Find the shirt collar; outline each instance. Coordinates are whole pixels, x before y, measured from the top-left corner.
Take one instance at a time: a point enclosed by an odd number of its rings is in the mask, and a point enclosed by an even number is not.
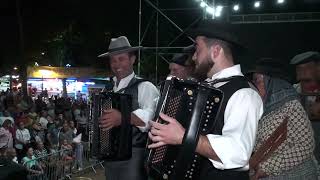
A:
[[[120,89],[127,87],[132,78],[136,75],[135,74],[133,71],[131,74],[126,77],[121,79],[117,87],[116,83],[115,82],[114,89],[115,92],[119,90]],[[116,82],[117,82],[117,78],[115,77],[113,77],[113,81]]]
[[[222,70],[212,76],[211,80],[226,78],[233,76],[238,76],[236,75],[243,76],[243,74],[242,74],[240,65],[235,65],[233,66],[232,66],[228,68]]]

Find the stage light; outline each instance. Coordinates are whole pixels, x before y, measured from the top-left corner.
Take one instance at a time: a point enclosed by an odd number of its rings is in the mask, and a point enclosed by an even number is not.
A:
[[[206,7],[207,14],[208,13],[209,13],[213,15],[215,14],[215,9],[211,7],[207,6],[209,7]]]
[[[216,11],[215,14],[216,17],[220,17],[221,15],[221,11],[219,12],[220,11]]]
[[[206,3],[202,1],[200,4],[201,7],[203,8],[207,6],[207,4]]]
[[[278,5],[279,4],[283,4],[284,2],[284,0],[277,0]]]
[[[221,12],[223,8],[223,6],[219,5],[216,7],[216,11],[217,11]]]
[[[238,4],[237,4],[233,6],[233,10],[235,11],[239,11],[240,8]]]
[[[261,4],[260,1],[256,1],[254,4],[255,9],[256,8],[259,8]]]

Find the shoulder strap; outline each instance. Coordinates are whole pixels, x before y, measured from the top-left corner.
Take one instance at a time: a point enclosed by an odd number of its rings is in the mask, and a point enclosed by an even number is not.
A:
[[[256,169],[261,162],[266,161],[279,146],[286,140],[287,136],[287,128],[288,118],[287,116],[284,120],[276,129],[270,136],[270,137],[266,139],[258,149],[252,156],[249,161],[249,165],[251,169]]]

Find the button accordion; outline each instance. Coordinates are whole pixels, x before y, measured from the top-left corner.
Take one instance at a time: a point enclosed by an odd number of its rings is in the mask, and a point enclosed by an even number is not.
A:
[[[184,81],[172,78],[166,81],[160,98],[158,104],[155,116],[155,121],[161,123],[167,123],[159,118],[159,113],[161,112],[177,120],[186,130],[183,139],[182,145],[166,145],[149,150],[148,156],[146,164],[148,173],[156,179],[168,179],[172,180],[193,179],[199,179],[201,163],[204,158],[195,152],[195,151],[200,134],[205,135],[209,133],[215,125],[215,120],[218,116],[223,96],[223,92],[206,84],[202,84],[191,81]],[[148,139],[148,144],[150,144],[152,140]]]
[[[132,154],[132,127],[130,121],[131,117],[132,101],[131,95],[126,94],[106,92],[93,95],[91,111],[93,121],[92,138],[92,155],[102,160],[108,161],[112,161],[127,160],[131,158]],[[104,130],[99,127],[99,122],[104,110],[111,109],[111,108],[119,110],[122,116],[122,121],[120,126],[112,128],[109,130]]]

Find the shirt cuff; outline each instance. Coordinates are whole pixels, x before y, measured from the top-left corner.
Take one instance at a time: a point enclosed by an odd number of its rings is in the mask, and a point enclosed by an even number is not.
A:
[[[143,132],[147,132],[149,130],[150,126],[148,122],[153,119],[153,113],[152,113],[147,110],[142,109],[138,109],[132,112],[132,113],[136,115],[139,118],[145,123],[145,126],[135,126],[140,129],[139,130]]]
[[[211,159],[209,159],[215,168],[223,170],[226,169],[230,169],[239,168],[248,169],[248,165],[245,156],[237,146],[236,150],[237,149],[236,151],[235,148],[228,137],[224,137],[220,135],[208,134],[207,137],[212,148],[221,161],[221,162],[216,161]]]

